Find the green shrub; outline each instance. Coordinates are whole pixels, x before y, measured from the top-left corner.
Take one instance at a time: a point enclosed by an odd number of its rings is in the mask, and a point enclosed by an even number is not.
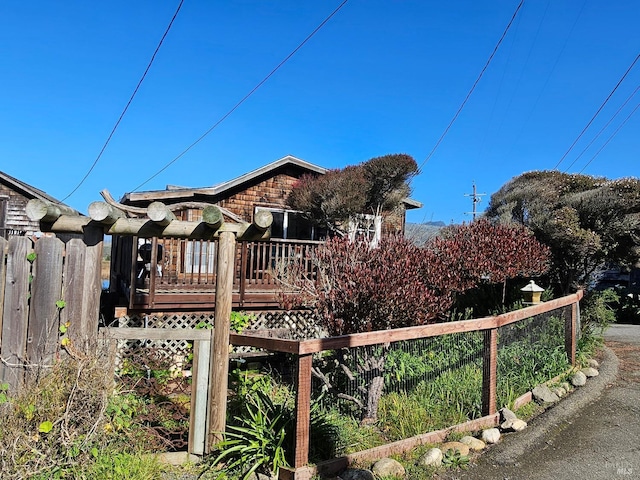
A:
[[[616,321],[616,309],[621,299],[615,290],[610,288],[602,291],[597,291],[593,290],[587,293],[583,299],[580,317],[580,327],[579,338],[577,344],[577,354],[579,363],[584,363],[587,359],[592,357],[596,352],[604,343],[603,333],[610,325]]]
[[[285,452],[286,448],[287,432],[293,421],[292,411],[284,405],[273,403],[270,397],[258,389],[254,395],[248,396],[244,416],[235,418],[236,424],[227,427],[227,431],[223,433],[223,440],[214,447],[219,453],[211,463],[212,468],[222,468],[222,474],[227,475],[234,472],[239,472],[243,480],[247,479],[255,472],[269,475],[273,474],[277,475],[281,467],[289,465]]]

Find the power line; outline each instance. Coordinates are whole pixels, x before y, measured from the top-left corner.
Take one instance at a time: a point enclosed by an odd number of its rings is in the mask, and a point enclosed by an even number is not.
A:
[[[635,95],[640,89],[640,84],[628,97],[623,103],[609,120],[594,137],[589,143],[580,153],[569,166],[565,170],[566,174],[571,168],[594,143],[618,115],[627,104]]]
[[[343,0],[341,4],[324,19],[311,33],[266,76],[251,90],[204,133],[196,140],[179,154],[146,180],[131,191],[136,191],[161,173],[178,160],[208,135],[225,120],[248,99],[265,83],[319,31],[342,7],[346,4],[348,0]]]
[[[510,20],[502,35],[474,83],[467,95],[450,122],[440,137],[431,151],[419,167],[420,170],[429,161],[461,112],[484,74],[509,30],[525,0],[521,0]]]
[[[558,162],[553,169],[556,170],[586,131],[610,99],[632,69],[640,57],[640,53],[634,60],[620,79],[616,85],[598,109],[591,119],[584,128]]]
[[[640,107],[640,102],[629,115],[625,119],[618,127],[601,147],[577,174],[581,174],[591,163],[608,144],[622,128],[627,122],[636,112]]]
[[[63,202],[76,192],[86,180],[96,166],[111,140],[115,132],[127,111],[152,65],[158,52],[161,47],[173,24],[183,4],[184,0],[180,0],[179,4],[173,16],[159,42],[145,70],[127,103],[95,160],[85,175],[74,189],[60,201]]]

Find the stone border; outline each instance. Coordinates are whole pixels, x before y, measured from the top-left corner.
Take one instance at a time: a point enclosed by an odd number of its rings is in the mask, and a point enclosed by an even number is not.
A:
[[[556,429],[569,418],[591,403],[602,394],[605,388],[616,380],[618,372],[619,360],[612,350],[605,346],[602,350],[603,356],[599,369],[599,375],[589,379],[584,387],[577,387],[568,395],[529,422],[527,428],[516,435],[510,435],[504,436],[501,442],[493,446],[481,455],[494,465],[512,465],[516,463],[519,457],[530,451],[537,444],[552,431]]]

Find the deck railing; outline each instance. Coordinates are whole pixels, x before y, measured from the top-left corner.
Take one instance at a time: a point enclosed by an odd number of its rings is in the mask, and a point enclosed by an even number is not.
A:
[[[189,295],[210,293],[215,292],[217,263],[217,240],[194,240],[171,238],[154,238],[141,245],[134,242],[136,266],[132,273],[131,284],[136,286],[132,291],[132,305],[146,304],[151,306],[163,295]],[[312,268],[312,251],[320,242],[313,241],[272,239],[268,241],[240,242],[236,248],[234,291],[242,304],[251,292],[261,292],[274,291],[278,289],[277,271],[292,262],[301,263],[303,268],[310,272]]]

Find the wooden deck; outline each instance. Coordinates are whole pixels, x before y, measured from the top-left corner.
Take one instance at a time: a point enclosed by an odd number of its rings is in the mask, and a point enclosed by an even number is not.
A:
[[[215,305],[217,242],[212,240],[154,239],[141,245],[136,240],[131,247],[136,249],[131,258],[136,258],[135,267],[130,269],[128,285],[135,285],[135,288],[127,288],[130,310],[145,311],[160,311],[184,309],[213,309]],[[319,242],[305,241],[272,240],[260,242],[242,242],[237,244],[233,290],[233,308],[279,308],[279,299],[282,289],[276,278],[276,271],[288,263],[295,262],[304,266],[310,272],[312,268],[312,251]]]

